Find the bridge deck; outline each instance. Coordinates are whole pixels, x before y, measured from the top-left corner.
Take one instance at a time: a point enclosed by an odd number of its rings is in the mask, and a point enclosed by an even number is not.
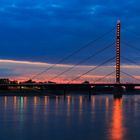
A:
[[[84,85],[89,86],[140,86],[140,83],[119,83],[121,84],[113,83],[99,83],[85,84],[57,84],[43,83],[24,83],[20,84],[0,84],[0,86],[71,86],[69,85],[74,86],[79,86],[83,85],[86,86]]]

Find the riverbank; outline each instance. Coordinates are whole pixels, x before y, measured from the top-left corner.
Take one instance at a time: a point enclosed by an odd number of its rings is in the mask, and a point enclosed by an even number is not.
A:
[[[110,91],[104,90],[96,91],[90,90],[92,91],[84,90],[66,90],[68,91],[60,90],[45,90],[29,89],[16,90],[18,89],[14,90],[0,90],[0,96],[54,96],[52,95],[56,96],[57,94],[57,96],[61,95],[59,96],[66,95],[89,95],[87,96],[92,95],[102,95],[106,94],[110,95],[109,94],[113,95],[116,92],[114,91]],[[140,96],[140,89],[136,89],[133,91],[122,91],[120,92],[124,95],[135,95],[139,94]]]

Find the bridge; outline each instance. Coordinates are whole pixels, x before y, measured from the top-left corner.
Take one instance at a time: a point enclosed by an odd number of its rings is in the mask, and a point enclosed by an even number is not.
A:
[[[121,70],[121,60],[122,58],[128,62],[137,66],[140,66],[137,62],[121,55],[121,23],[118,19],[117,26],[101,36],[96,39],[89,42],[85,45],[77,50],[73,52],[69,55],[61,59],[55,64],[54,64],[37,74],[30,78],[32,80],[31,81],[35,79],[44,73],[45,73],[51,70],[57,66],[57,65],[62,63],[66,60],[73,57],[73,56],[81,51],[82,51],[98,41],[100,41],[101,42],[104,37],[109,34],[115,30],[116,30],[116,39],[115,43],[116,49],[116,54],[115,58],[114,56],[91,68],[87,71],[86,71],[81,74],[77,75],[66,83],[61,84],[59,83],[52,82],[53,81],[72,70],[76,67],[82,64],[83,64],[92,58],[93,58],[106,51],[108,49],[113,47],[115,42],[111,43],[105,47],[100,49],[93,54],[89,56],[84,59],[80,60],[81,61],[77,63],[73,65],[72,65],[63,71],[60,72],[50,79],[47,80],[51,82],[46,83],[29,83],[9,84],[0,84],[0,89],[5,89],[9,88],[14,87],[21,89],[23,87],[27,87],[38,88],[42,89],[43,88],[51,90],[57,89],[55,90],[64,90],[64,91],[72,89],[78,89],[92,90],[96,88],[112,88],[117,90],[116,94],[114,95],[120,96],[120,92],[117,91],[120,91],[123,87],[127,90],[134,90],[136,86],[137,87],[140,87],[140,79],[139,79],[132,75],[128,73]],[[115,71],[112,72],[105,75],[98,79],[94,80],[94,82],[93,83],[89,82],[80,83],[76,83],[76,81],[90,73],[96,70],[97,70],[106,64],[113,61],[114,59],[116,60],[115,65]],[[134,80],[136,82],[121,82],[121,74],[123,74]],[[103,80],[107,78],[112,75],[116,78],[114,82],[103,82]],[[136,47],[132,46],[128,43],[124,41],[122,43],[126,45],[126,46],[136,50],[136,51],[140,51],[140,49]],[[113,75],[115,73],[116,76]]]

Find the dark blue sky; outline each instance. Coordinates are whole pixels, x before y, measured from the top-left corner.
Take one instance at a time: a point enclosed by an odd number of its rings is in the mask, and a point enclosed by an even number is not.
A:
[[[122,41],[126,41],[132,44],[137,47],[139,47],[139,37],[134,34],[139,34],[140,29],[139,24],[140,26],[140,0],[119,0],[115,1],[111,0],[104,1],[106,0],[0,0],[0,59],[26,60],[48,62],[52,63],[56,63],[60,58],[67,55],[80,47],[85,44],[89,41],[95,39],[102,34],[115,26],[118,19],[121,18],[122,28]],[[107,36],[100,42],[93,44],[97,47],[90,49],[86,50],[75,56],[65,63],[73,63],[77,60],[85,57],[91,52],[96,52],[99,48],[112,43],[115,38],[115,30],[111,34]],[[140,55],[136,55],[129,49],[122,49],[124,55],[129,56],[138,60]],[[95,60],[102,59],[110,54],[114,55],[114,49],[110,49],[110,50]],[[134,32],[133,36],[130,32]],[[126,47],[123,44],[122,47]]]

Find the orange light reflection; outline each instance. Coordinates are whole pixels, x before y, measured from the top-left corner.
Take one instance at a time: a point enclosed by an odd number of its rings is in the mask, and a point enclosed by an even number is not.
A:
[[[124,140],[123,137],[124,139],[124,134],[125,130],[123,124],[123,119],[122,104],[122,99],[115,99],[114,102],[113,111],[112,120],[110,132],[111,133],[111,137],[108,139],[113,140]]]
[[[80,124],[82,122],[83,116],[83,96],[79,96],[79,118]]]
[[[5,97],[4,95],[4,107],[6,110],[7,106],[7,100],[8,100],[6,95]]]
[[[24,97],[23,100],[24,105],[23,103],[24,106],[24,109],[28,108],[27,107],[27,97]]]
[[[16,111],[17,105],[17,98],[18,97],[14,96],[14,111]]]
[[[67,115],[70,116],[71,103],[71,96],[67,96],[67,105],[68,109],[66,110],[68,110]]]

